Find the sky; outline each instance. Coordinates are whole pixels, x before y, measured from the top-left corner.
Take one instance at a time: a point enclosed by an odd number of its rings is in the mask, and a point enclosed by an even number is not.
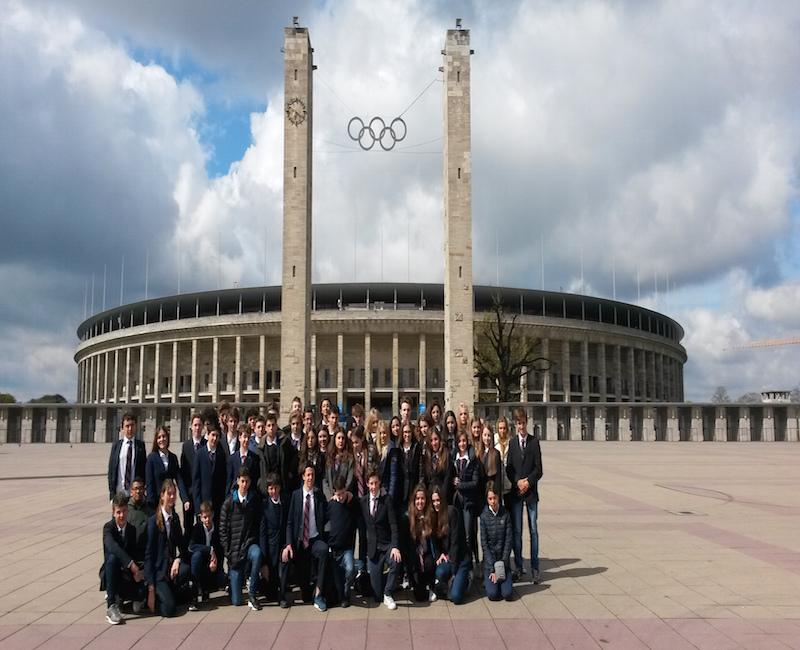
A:
[[[25,400],[51,392],[76,397],[76,329],[85,314],[159,294],[280,283],[282,203],[283,31],[295,14],[309,30],[314,51],[314,282],[388,281],[437,282],[443,278],[441,51],[446,30],[460,17],[471,33],[474,283],[568,291],[611,297],[657,309],[684,326],[686,399],[704,401],[722,384],[732,397],[768,389],[789,389],[800,383],[800,345],[737,350],[748,341],[800,336],[800,84],[800,3],[788,1],[764,4],[733,0],[434,2],[426,0],[349,0],[297,2],[183,0],[110,3],[104,0],[0,0],[0,278],[0,390]],[[346,133],[351,116],[405,119],[409,134],[393,153],[361,152]]]

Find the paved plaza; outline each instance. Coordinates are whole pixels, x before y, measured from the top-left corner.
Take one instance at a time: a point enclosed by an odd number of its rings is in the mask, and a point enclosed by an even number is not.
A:
[[[414,604],[401,592],[395,613],[357,601],[350,609],[331,608],[325,615],[300,604],[286,611],[270,604],[260,612],[231,607],[221,594],[207,610],[168,619],[128,614],[127,624],[113,627],[105,622],[104,594],[98,590],[102,524],[110,517],[105,478],[108,444],[0,446],[0,541],[0,648],[192,648],[396,648],[650,648],[668,650],[687,648],[800,648],[800,445],[781,443],[676,443],[543,442],[544,478],[540,485],[540,541],[544,583],[537,586],[525,582],[515,585],[515,602],[492,603],[475,595],[462,607],[445,602]]]

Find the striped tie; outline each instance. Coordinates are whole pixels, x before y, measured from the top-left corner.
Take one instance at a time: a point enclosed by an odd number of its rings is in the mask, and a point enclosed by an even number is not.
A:
[[[309,535],[310,531],[310,504],[311,494],[306,494],[303,515],[303,538],[302,542],[304,548],[308,548],[310,537]]]

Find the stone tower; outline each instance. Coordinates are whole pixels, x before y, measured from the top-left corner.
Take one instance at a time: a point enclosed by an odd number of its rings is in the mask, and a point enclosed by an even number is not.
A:
[[[295,18],[295,25],[284,29],[284,62],[285,84],[284,113],[284,182],[282,288],[281,311],[281,359],[280,402],[281,420],[285,420],[290,410],[292,398],[297,394],[307,405],[309,398],[310,376],[310,298],[312,249],[312,161],[313,53],[307,28],[299,27]]]
[[[443,177],[445,269],[444,290],[445,314],[444,350],[445,362],[445,407],[457,412],[459,403],[464,402],[472,412],[474,399],[473,298],[471,222],[471,155],[470,46],[469,30],[460,29],[459,20],[456,29],[447,31],[444,51],[444,173]]]

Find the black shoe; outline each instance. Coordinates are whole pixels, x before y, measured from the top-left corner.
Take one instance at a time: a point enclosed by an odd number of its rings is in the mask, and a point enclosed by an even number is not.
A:
[[[290,606],[290,602],[285,599],[281,599],[279,604],[280,608],[284,609],[288,609]]]
[[[198,611],[199,607],[198,608],[198,603],[196,599],[191,599],[188,604],[188,611]]]
[[[351,605],[349,597],[344,597],[346,598],[343,598],[340,604],[342,608],[347,608]]]
[[[261,604],[259,603],[257,594],[250,594],[248,598],[248,605],[251,610],[256,611],[261,611],[263,608]]]
[[[208,591],[203,591],[201,594],[201,602],[205,603],[209,601],[210,596]]]

